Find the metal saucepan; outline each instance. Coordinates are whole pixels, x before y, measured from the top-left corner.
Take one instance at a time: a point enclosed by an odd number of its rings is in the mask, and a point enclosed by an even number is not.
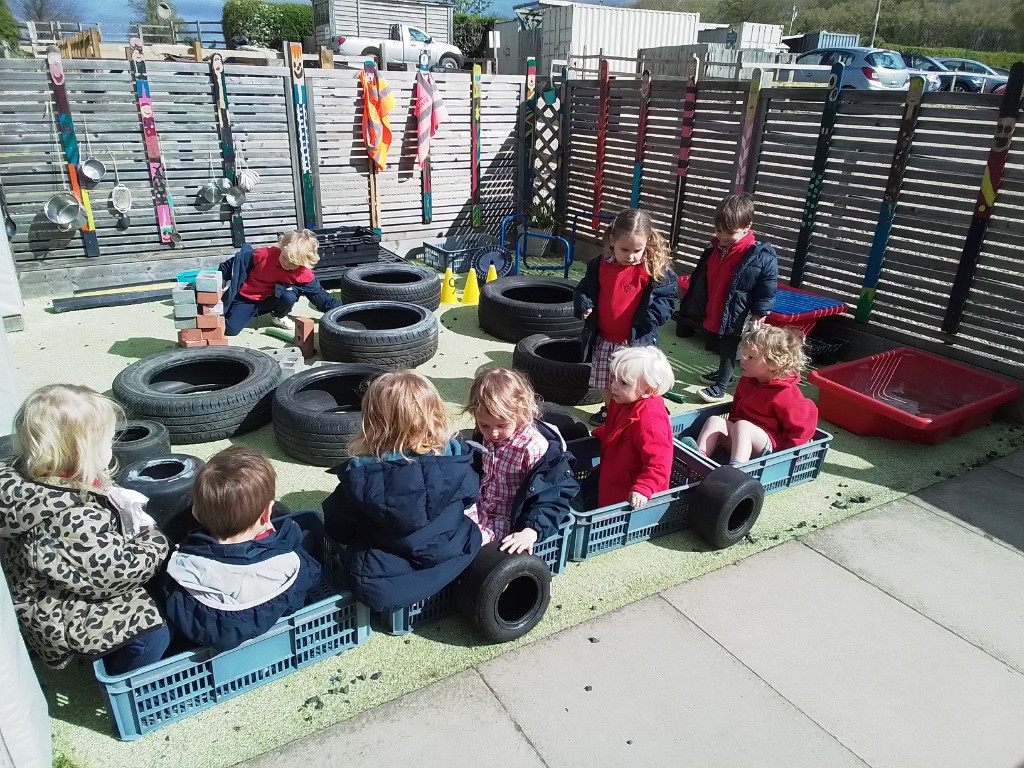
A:
[[[233,186],[225,193],[224,198],[228,205],[234,208],[241,208],[246,200],[246,194],[244,189],[239,186]]]
[[[199,192],[201,197],[207,202],[211,204],[215,204],[220,203],[224,195],[222,191],[215,181],[208,181],[201,186]]]
[[[103,179],[106,173],[106,168],[103,162],[94,156],[91,146],[91,142],[87,124],[83,115],[83,129],[85,133],[88,156],[80,162],[79,169],[83,176],[93,183],[97,183]]]
[[[81,228],[87,225],[88,221],[88,216],[83,206],[79,205],[77,211],[71,221],[66,225],[58,225],[58,229],[63,232],[73,231]]]
[[[78,219],[80,214],[84,214],[84,210],[76,197],[68,192],[61,192],[51,196],[44,205],[44,214],[48,220],[63,230],[70,229],[72,224]]]
[[[234,185],[231,180],[225,177],[222,177],[216,181],[217,187],[222,191],[220,192],[226,193],[230,191]]]

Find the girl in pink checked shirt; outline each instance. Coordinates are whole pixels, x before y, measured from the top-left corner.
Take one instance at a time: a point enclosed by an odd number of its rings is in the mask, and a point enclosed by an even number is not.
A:
[[[555,427],[539,420],[537,397],[528,381],[518,371],[495,369],[478,374],[472,386],[466,410],[474,416],[477,430],[476,439],[486,449],[474,465],[482,477],[477,504],[465,512],[480,527],[484,544],[499,540],[501,550],[513,554],[526,551],[532,555],[534,545],[551,537],[570,516],[570,503],[580,489],[572,472],[572,458],[561,435]]]

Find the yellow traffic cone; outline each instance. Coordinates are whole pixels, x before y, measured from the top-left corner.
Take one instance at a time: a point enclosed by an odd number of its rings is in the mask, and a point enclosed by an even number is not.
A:
[[[470,269],[462,295],[462,305],[475,305],[479,304],[479,300],[480,294],[477,274],[475,269]]]
[[[458,304],[459,300],[457,296],[455,287],[456,283],[454,273],[450,267],[445,270],[443,281],[441,296],[441,304]]]
[[[498,277],[495,266],[494,264],[489,265],[485,280],[485,284],[497,279]]]

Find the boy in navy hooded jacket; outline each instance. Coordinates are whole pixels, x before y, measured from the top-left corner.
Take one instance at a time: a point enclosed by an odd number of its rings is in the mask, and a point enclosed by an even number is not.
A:
[[[167,618],[173,628],[195,643],[224,652],[266,632],[282,617],[304,606],[308,592],[320,582],[321,566],[302,546],[303,532],[291,518],[277,519],[278,529],[269,521],[275,497],[276,473],[263,453],[238,444],[218,453],[198,472],[194,487],[193,513],[202,527],[189,534],[168,561],[165,588]]]

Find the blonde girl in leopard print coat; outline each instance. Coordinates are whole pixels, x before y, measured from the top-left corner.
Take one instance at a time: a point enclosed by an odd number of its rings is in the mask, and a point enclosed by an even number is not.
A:
[[[50,385],[31,393],[15,417],[15,461],[0,464],[0,539],[6,544],[3,564],[22,631],[30,648],[50,666],[63,667],[76,655],[106,657],[107,671],[115,675],[159,659],[171,640],[159,609],[143,585],[159,570],[169,551],[169,542],[159,530],[146,524],[153,521],[118,512],[109,473],[114,433],[120,410],[116,404],[86,387],[72,385]]]

